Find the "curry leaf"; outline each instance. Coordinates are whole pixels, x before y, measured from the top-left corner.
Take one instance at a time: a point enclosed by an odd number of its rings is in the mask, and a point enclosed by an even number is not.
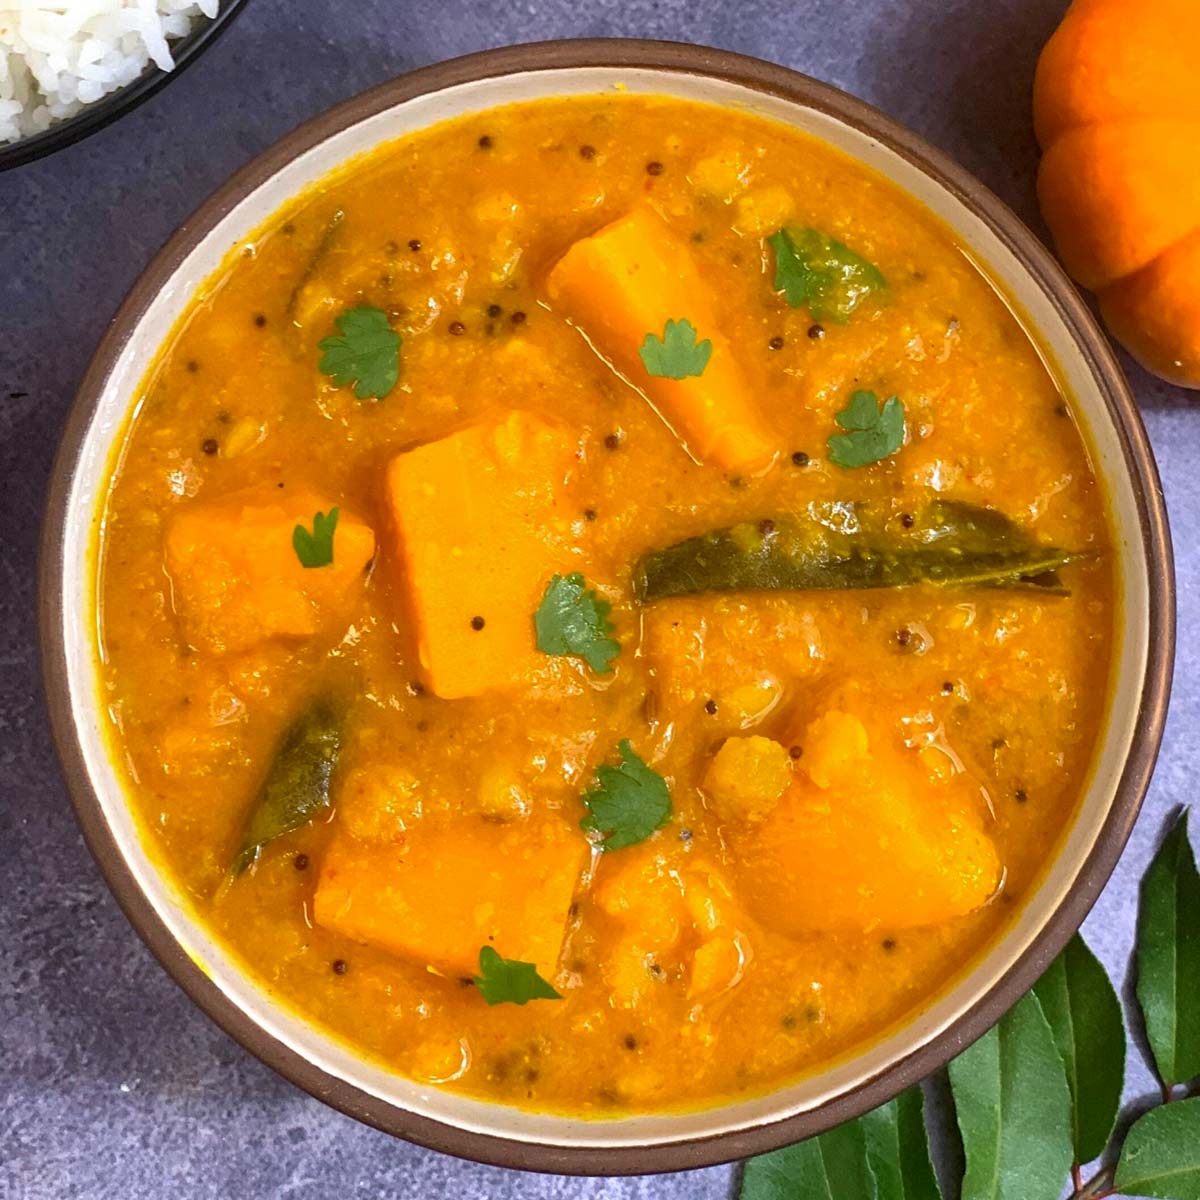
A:
[[[611,605],[598,597],[595,591],[586,589],[583,574],[575,573],[567,576],[554,575],[547,587],[534,618],[538,650],[551,655],[575,655],[583,658],[596,673],[606,673],[612,671],[611,662],[620,652],[620,644],[608,635],[614,628],[608,617]]]
[[[1165,1200],[1200,1200],[1200,1096],[1171,1103],[1149,1111],[1132,1126],[1123,1146],[1115,1178],[1116,1187],[1125,1195],[1161,1198]]]
[[[661,338],[652,333],[647,334],[639,352],[648,375],[678,380],[702,375],[712,354],[712,340],[699,341],[697,331],[687,319],[667,320]]]
[[[830,460],[844,469],[856,468],[882,460],[899,450],[903,444],[906,430],[904,406],[897,396],[892,396],[881,405],[875,392],[860,390],[852,394],[849,405],[834,417],[845,432],[831,435],[827,440]]]
[[[562,999],[561,994],[537,973],[535,964],[503,958],[492,946],[483,946],[479,953],[480,975],[473,978],[480,993],[489,1006],[505,1003],[523,1005],[534,999]]]
[[[1152,863],[1143,882],[1137,944],[1137,995],[1145,1020],[1147,1035],[1164,1085],[1180,1084],[1200,1075],[1200,881],[1188,835],[1188,815],[1185,810],[1173,828]]]
[[[783,292],[791,308],[807,304],[813,320],[845,323],[870,297],[886,290],[886,280],[875,266],[842,243],[819,231],[809,228],[782,228],[768,239],[775,256],[774,288]]]
[[[884,1194],[877,1192],[875,1178],[868,1160],[868,1144],[865,1130],[860,1120],[839,1127],[808,1141],[748,1160],[744,1169],[739,1200],[878,1200],[884,1200]]]
[[[286,733],[255,801],[240,850],[230,871],[235,877],[257,860],[263,846],[276,838],[300,828],[329,807],[331,780],[341,745],[341,720],[330,701],[324,698],[317,701]]]
[[[586,831],[602,836],[601,847],[606,853],[640,843],[665,824],[671,813],[670,793],[663,778],[644,763],[625,739],[618,746],[621,762],[619,766],[601,765],[596,769],[597,787],[581,796],[590,813],[580,824]]]
[[[1076,935],[1034,988],[1063,1061],[1073,1103],[1073,1135],[1076,1163],[1086,1163],[1102,1156],[1116,1123],[1123,1088],[1126,1038],[1120,1002],[1108,976],[1080,936]]]
[[[931,1161],[924,1117],[924,1097],[918,1085],[902,1093],[894,1100],[861,1118],[866,1138],[869,1163],[876,1181],[878,1200],[941,1200],[941,1193]]]
[[[323,354],[318,368],[340,386],[355,383],[354,393],[358,399],[382,398],[389,394],[398,381],[401,336],[391,328],[386,313],[374,307],[360,306],[343,312],[335,321],[339,334],[326,337],[317,344]]]
[[[812,501],[806,508],[713,531],[645,554],[633,567],[635,597],[643,603],[706,592],[897,588],[925,584],[1027,589],[1058,595],[1064,592],[1057,570],[1091,555],[1042,543],[1011,518],[998,511],[956,501],[935,501],[911,514],[912,524],[897,530],[892,510],[846,500]]]
[[[1029,993],[996,1026],[950,1064],[949,1073],[966,1160],[962,1200],[1057,1200],[1072,1162],[1071,1101],[1063,1066],[1050,1028],[1035,995]]]
[[[293,549],[304,568],[318,568],[333,564],[334,558],[333,541],[340,511],[336,506],[326,514],[319,512],[313,515],[313,531],[309,531],[301,524],[296,524],[293,533]]]

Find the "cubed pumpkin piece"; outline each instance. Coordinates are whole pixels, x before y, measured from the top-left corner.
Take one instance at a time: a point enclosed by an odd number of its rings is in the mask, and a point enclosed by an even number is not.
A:
[[[765,420],[753,389],[730,342],[720,330],[720,302],[687,248],[660,217],[642,207],[573,244],[549,273],[546,286],[550,300],[581,328],[598,351],[648,398],[696,460],[736,472],[765,471],[777,455],[777,439]],[[691,323],[699,342],[711,342],[711,353],[699,373],[681,377],[650,373],[640,353],[648,334],[663,340],[667,321]]]
[[[745,737],[731,737],[724,742],[711,762],[706,773],[703,786],[719,816],[726,820],[751,822],[762,819],[775,805],[792,780],[792,765],[788,750],[779,743],[766,737],[754,735]]]
[[[364,570],[375,553],[374,531],[353,513],[310,490],[271,487],[190,502],[177,508],[167,526],[163,551],[174,605],[189,644],[217,653],[245,651],[269,638],[302,638],[338,630],[348,619],[364,579]],[[305,568],[292,542],[297,525],[312,533],[315,513],[329,514],[334,507],[340,509],[332,538],[332,563]]]
[[[393,846],[365,843],[340,831],[326,853],[314,902],[314,920],[328,929],[448,973],[466,977],[477,973],[479,950],[488,944],[504,957],[534,963],[545,979],[555,974],[571,901],[589,854],[584,839],[557,819],[500,825],[470,818],[452,825],[417,828]]]
[[[594,903],[616,926],[611,950],[601,967],[612,1005],[635,1009],[665,980],[687,970],[689,999],[708,1002],[738,984],[752,956],[749,935],[750,925],[719,870],[708,864],[690,861],[684,853],[665,854],[646,844],[603,857],[598,866],[592,895]]]
[[[677,864],[656,850],[653,845],[645,842],[617,853],[604,855],[597,867],[593,898],[598,908],[625,927],[635,930],[648,950],[661,954],[674,946],[681,934],[684,917],[683,897]]]
[[[947,781],[932,780],[915,752],[886,744],[886,737],[869,738],[864,725],[849,713],[829,714],[810,724],[797,780],[751,836],[738,843],[739,884],[753,914],[767,927],[792,936],[830,931],[855,933],[930,925],[963,916],[987,903],[1001,883],[1001,866],[994,844],[984,832],[978,792],[962,777]]]
[[[460,698],[524,681],[542,658],[536,650],[533,617],[558,557],[556,529],[567,525],[560,491],[577,446],[566,432],[528,413],[514,412],[497,423],[476,425],[398,455],[388,467],[387,486],[391,514],[399,537],[410,609],[415,622],[420,665],[428,688],[443,698]]]

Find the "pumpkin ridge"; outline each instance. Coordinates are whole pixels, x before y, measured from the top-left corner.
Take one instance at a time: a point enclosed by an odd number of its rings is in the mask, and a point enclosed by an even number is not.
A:
[[[1147,266],[1161,252],[1200,226],[1200,175],[1189,164],[1200,160],[1200,120],[1137,117],[1124,120],[1102,122],[1068,131],[1044,153],[1038,176],[1038,194],[1044,217],[1053,234],[1058,253],[1073,277],[1095,291]]]

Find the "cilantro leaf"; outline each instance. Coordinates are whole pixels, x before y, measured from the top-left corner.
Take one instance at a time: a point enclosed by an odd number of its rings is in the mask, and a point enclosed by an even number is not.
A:
[[[849,432],[833,434],[827,440],[830,459],[838,466],[849,469],[871,464],[892,455],[902,446],[906,430],[904,404],[894,395],[880,407],[877,395],[871,391],[854,391],[847,407],[836,415],[837,424]]]
[[[612,605],[598,597],[594,590],[585,590],[584,576],[578,572],[567,576],[554,575],[547,587],[534,617],[538,649],[549,655],[574,655],[584,658],[590,667],[599,674],[612,671],[611,662],[620,652],[620,643],[607,636],[615,628],[607,618]]]
[[[493,947],[484,945],[479,951],[480,975],[473,977],[480,993],[489,1006],[507,1002],[522,1005],[534,999],[562,999],[561,994],[538,974],[535,964],[503,958]]]
[[[383,398],[394,388],[398,379],[401,336],[392,329],[384,312],[370,306],[360,306],[343,312],[335,321],[339,334],[326,337],[317,344],[323,354],[318,368],[340,386],[355,382],[354,393],[358,399]]]
[[[767,239],[775,255],[774,289],[783,292],[791,308],[806,304],[814,320],[845,323],[869,297],[886,289],[886,279],[875,266],[842,243],[815,229],[784,227]]]
[[[580,824],[587,832],[602,835],[601,848],[607,852],[631,846],[643,841],[666,823],[671,813],[670,793],[662,777],[646,765],[632,749],[629,740],[625,739],[618,746],[622,761],[619,766],[601,765],[596,769],[597,787],[581,796],[590,813]]]
[[[678,380],[703,374],[712,353],[712,340],[699,341],[697,331],[687,319],[667,320],[661,339],[653,333],[647,333],[639,352],[648,375]]]
[[[339,514],[339,508],[334,506],[327,515],[319,512],[314,515],[312,532],[308,531],[303,524],[296,524],[293,533],[293,547],[297,556],[304,568],[318,568],[333,564],[333,540]]]

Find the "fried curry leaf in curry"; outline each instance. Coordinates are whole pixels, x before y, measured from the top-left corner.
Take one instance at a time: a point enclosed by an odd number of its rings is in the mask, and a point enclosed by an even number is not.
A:
[[[584,576],[578,572],[565,577],[556,574],[549,583],[534,617],[538,650],[551,655],[573,655],[583,658],[594,671],[602,674],[612,671],[611,661],[620,653],[620,643],[608,636],[615,626],[607,619],[611,605],[585,586]]]
[[[386,313],[370,306],[360,306],[343,312],[334,322],[340,333],[323,338],[317,346],[323,352],[318,368],[339,386],[354,384],[354,394],[360,399],[387,397],[398,381],[401,336],[391,328]]]
[[[1031,588],[1062,594],[1057,570],[1091,554],[1043,544],[1001,512],[959,502],[938,500],[901,519],[856,502],[814,502],[798,513],[722,529],[646,554],[634,567],[634,585],[639,601],[650,602],[668,597],[715,591],[773,591],[893,588],[921,584]]]
[[[286,733],[255,801],[240,849],[230,868],[235,877],[256,861],[263,847],[274,839],[300,828],[329,807],[331,780],[341,746],[342,724],[340,714],[329,699],[324,697],[315,701]]]
[[[842,243],[817,230],[810,228],[784,227],[767,239],[775,255],[774,288],[784,294],[791,308],[807,305],[814,321],[844,323],[870,299],[886,291],[886,280],[878,268]]]
[[[679,380],[702,375],[711,357],[713,347],[710,339],[700,340],[696,328],[687,319],[667,320],[661,337],[651,333],[647,334],[639,351],[640,356],[647,372],[650,376]]]
[[[666,823],[671,813],[670,792],[663,778],[653,770],[634,752],[627,738],[619,743],[620,766],[602,765],[596,769],[597,786],[581,797],[590,814],[581,822],[582,829],[602,839],[599,844],[605,852],[621,849],[642,842]]]
[[[860,390],[852,394],[849,405],[834,418],[845,432],[831,435],[827,440],[830,460],[844,469],[851,469],[878,462],[898,451],[903,444],[906,430],[904,405],[896,396],[889,397],[881,406],[875,392]]]
[[[304,568],[318,568],[330,565],[334,562],[333,549],[333,541],[339,514],[339,508],[335,506],[327,514],[319,512],[314,514],[312,531],[307,530],[302,524],[296,524],[293,533],[293,549]]]
[[[480,975],[474,977],[474,981],[481,995],[489,1006],[505,1003],[525,1004],[534,999],[562,999],[561,994],[537,973],[536,964],[503,958],[493,947],[484,945],[479,952]]]

